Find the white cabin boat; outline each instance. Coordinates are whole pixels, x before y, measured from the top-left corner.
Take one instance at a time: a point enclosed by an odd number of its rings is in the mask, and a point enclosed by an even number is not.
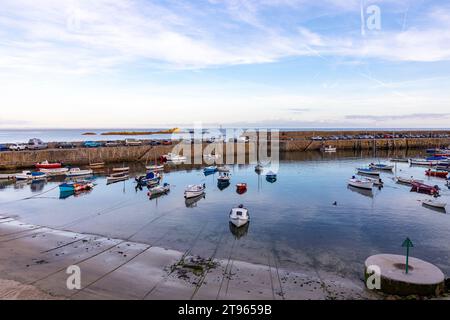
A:
[[[16,180],[44,180],[47,178],[47,174],[42,172],[36,172],[26,171],[22,171],[22,173],[16,174],[15,177]]]
[[[64,174],[68,177],[81,176],[91,175],[93,174],[93,170],[91,169],[82,170],[79,168],[72,168],[67,172]]]
[[[352,178],[348,180],[348,185],[350,185],[350,186],[362,189],[372,190],[374,184],[370,181],[357,179],[358,178]]]
[[[55,176],[64,175],[70,170],[67,168],[54,168],[52,169],[41,169],[38,171],[45,173],[49,176]]]
[[[231,209],[230,216],[229,214],[230,222],[237,227],[240,227],[246,225],[249,221],[249,216],[248,209],[243,207],[243,205],[240,205],[239,207]]]
[[[204,193],[206,188],[205,184],[201,185],[190,185],[185,189],[184,196],[186,198],[193,198],[203,194]]]

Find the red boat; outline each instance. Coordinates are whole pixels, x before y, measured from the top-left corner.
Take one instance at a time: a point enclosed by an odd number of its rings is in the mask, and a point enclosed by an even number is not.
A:
[[[424,173],[428,176],[430,176],[442,178],[446,178],[448,174],[448,172],[444,171],[433,171],[430,169],[429,169]]]
[[[61,168],[62,166],[62,164],[60,163],[49,163],[47,160],[39,163],[37,163],[35,164],[36,168],[43,169],[52,169]]]
[[[247,190],[247,184],[245,183],[240,183],[236,185],[237,190],[236,190],[238,194],[244,194]]]
[[[439,187],[437,186],[432,186],[428,185],[418,182],[414,181],[413,183],[412,181],[412,187],[411,191],[415,191],[415,192],[428,194],[433,195],[439,195]]]

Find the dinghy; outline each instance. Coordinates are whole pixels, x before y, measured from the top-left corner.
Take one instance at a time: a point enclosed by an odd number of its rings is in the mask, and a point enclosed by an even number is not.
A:
[[[371,163],[369,166],[369,168],[376,170],[379,170],[392,171],[394,167],[395,166],[383,164],[377,164]]]
[[[428,206],[440,209],[444,209],[445,211],[446,203],[442,202],[439,202],[435,200],[429,199],[427,199],[422,201],[422,204]]]
[[[232,224],[239,228],[240,227],[246,225],[249,221],[249,216],[248,209],[246,208],[241,204],[236,208],[232,208],[229,215],[230,221]]]
[[[161,178],[161,175],[157,172],[150,172],[145,175],[135,177],[135,181],[139,184],[137,185],[143,186],[147,185],[148,186],[158,184]]]
[[[201,195],[205,192],[206,186],[205,184],[201,185],[190,185],[185,189],[184,196],[186,198],[193,198]]]
[[[52,163],[51,163],[46,160],[45,161],[38,163],[35,164],[36,168],[43,169],[48,169],[61,168],[62,166],[62,164],[58,162]]]
[[[409,178],[401,177],[397,177],[397,178],[396,182],[400,184],[411,185],[412,185],[413,182],[416,182],[423,183],[423,180],[419,180],[412,178],[414,177]]]
[[[47,178],[47,177],[46,173],[40,172],[22,171],[24,172],[15,175],[15,179],[18,180],[43,180]]]
[[[323,147],[321,149],[322,152],[330,153],[333,153],[337,151],[337,148],[336,147],[332,147],[331,145]]]
[[[429,169],[424,173],[428,176],[436,177],[440,178],[444,178],[445,179],[447,177],[448,173],[447,171],[433,171],[430,169]]]
[[[163,183],[165,184],[161,186],[157,186],[150,188],[149,187],[148,195],[150,198],[155,197],[159,195],[166,194],[170,191],[170,185],[167,183]]]
[[[224,172],[220,174],[218,178],[218,182],[222,183],[229,182],[231,178],[231,175],[229,173],[225,172]]]
[[[105,162],[99,162],[95,163],[90,163],[89,165],[91,169],[99,169],[104,168],[105,164]]]
[[[67,168],[62,168],[44,169],[42,168],[38,171],[45,173],[49,176],[55,176],[64,175],[70,170]]]
[[[358,168],[357,170],[358,174],[364,175],[375,176],[379,177],[380,175],[381,174],[377,171],[373,169],[369,168]]]
[[[215,166],[211,166],[204,168],[204,170],[203,171],[205,175],[212,174],[216,172],[217,171],[217,167]]]
[[[110,184],[122,181],[125,181],[129,179],[129,175],[125,173],[117,173],[115,174],[111,174],[111,175],[107,177],[107,184]]]
[[[374,184],[372,183],[374,182],[364,180],[360,180],[354,177],[348,180],[348,185],[352,186],[352,187],[369,190],[372,190]]]
[[[60,192],[75,192],[87,190],[91,190],[94,186],[95,185],[91,182],[85,181],[79,181],[81,182],[65,183],[59,185]]]
[[[434,186],[426,185],[426,184],[415,181],[413,183],[412,181],[412,186],[411,191],[415,192],[428,194],[431,195],[435,195],[435,196],[439,195],[439,188],[438,186]]]
[[[245,183],[238,183],[236,186],[236,192],[239,194],[244,194],[247,190],[247,184]]]
[[[93,170],[91,169],[82,170],[79,168],[72,168],[67,172],[64,174],[68,177],[82,176],[91,175],[93,174]]]
[[[164,165],[149,165],[151,166],[146,166],[146,170],[151,171],[159,171],[164,170]]]
[[[410,163],[411,165],[428,166],[434,166],[438,164],[439,162],[439,160],[435,160],[419,159],[415,158],[417,159],[410,159]]]
[[[131,169],[128,167],[121,167],[119,168],[113,168],[112,171],[115,172],[127,172]]]

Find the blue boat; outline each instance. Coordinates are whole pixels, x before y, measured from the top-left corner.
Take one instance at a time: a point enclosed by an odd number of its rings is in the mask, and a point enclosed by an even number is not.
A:
[[[135,179],[138,184],[142,186],[149,185],[153,185],[158,184],[161,178],[161,176],[157,173],[153,172],[149,172],[144,176],[136,177]]]
[[[205,175],[212,174],[218,171],[217,166],[211,166],[204,168],[204,170],[203,171]]]
[[[427,161],[434,161],[447,160],[448,158],[449,157],[439,156],[434,156],[426,158]]]
[[[266,174],[266,179],[269,180],[276,180],[277,178],[277,176],[274,172],[270,171]]]
[[[61,193],[69,193],[74,191],[75,187],[74,188],[74,183],[62,183],[64,184],[60,184],[59,187]]]

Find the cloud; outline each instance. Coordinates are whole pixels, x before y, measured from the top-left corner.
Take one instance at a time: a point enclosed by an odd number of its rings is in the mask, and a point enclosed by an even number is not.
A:
[[[431,120],[439,120],[443,118],[447,118],[450,117],[450,113],[417,113],[413,114],[393,115],[349,115],[345,116],[345,119],[352,120],[364,120],[377,121],[400,120],[414,119]]]

